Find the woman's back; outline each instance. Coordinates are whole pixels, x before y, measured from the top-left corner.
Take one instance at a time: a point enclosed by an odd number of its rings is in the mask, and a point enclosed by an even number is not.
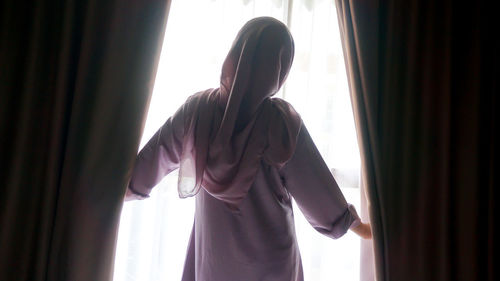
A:
[[[222,202],[203,190],[196,195],[196,203],[195,220],[185,264],[183,280],[274,280],[278,281],[303,280],[302,266],[295,231],[292,204],[292,196],[310,222],[318,231],[333,238],[341,237],[350,227],[358,225],[360,221],[354,209],[346,202],[327,167],[313,143],[306,129],[302,126],[296,150],[291,160],[281,170],[262,162],[254,182],[238,211],[231,210]]]

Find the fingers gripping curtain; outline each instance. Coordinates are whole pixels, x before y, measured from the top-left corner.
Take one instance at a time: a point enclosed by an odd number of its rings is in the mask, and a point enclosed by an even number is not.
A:
[[[0,193],[0,280],[111,280],[114,250],[118,221],[129,170],[135,157],[152,88],[170,1],[155,0],[91,1],[37,1],[33,3],[6,0],[0,4],[0,123],[1,146]]]
[[[498,196],[494,186],[498,186],[498,138],[495,133],[498,129],[498,84],[499,46],[496,38],[494,9],[481,1],[462,3],[455,1],[360,1],[336,0],[351,93],[362,158],[363,172],[373,229],[377,280],[494,280],[498,272],[492,265],[498,254],[494,250],[498,216],[495,220],[494,203]]]

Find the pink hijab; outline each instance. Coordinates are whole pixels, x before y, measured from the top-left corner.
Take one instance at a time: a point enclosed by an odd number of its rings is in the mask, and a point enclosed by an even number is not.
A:
[[[291,105],[281,99],[271,97],[278,91],[285,81],[293,61],[294,45],[292,37],[286,26],[277,20],[269,17],[259,17],[251,20],[245,24],[239,32],[224,62],[222,69],[220,88],[208,90],[194,95],[186,102],[186,111],[192,113],[186,118],[178,184],[179,197],[193,196],[202,188],[216,198],[223,201],[229,206],[235,209],[248,192],[263,161],[278,168],[285,164],[293,155],[299,130],[301,125],[301,119]]]

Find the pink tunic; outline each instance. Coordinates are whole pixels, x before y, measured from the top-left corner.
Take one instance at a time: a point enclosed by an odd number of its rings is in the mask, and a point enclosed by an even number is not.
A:
[[[303,280],[302,265],[295,232],[293,211],[291,201],[292,196],[306,218],[317,231],[332,238],[339,238],[351,227],[359,225],[360,221],[353,206],[347,203],[331,173],[318,151],[304,125],[302,125],[293,157],[280,169],[268,165],[262,161],[256,177],[247,195],[243,200],[238,211],[231,210],[225,203],[215,198],[202,189],[196,196],[196,206],[194,224],[188,248],[182,281],[237,281],[267,280],[280,281]],[[136,161],[129,187],[134,193],[146,196],[150,191],[166,174],[179,167],[180,155],[182,149],[183,123],[178,113],[166,122],[141,151]]]

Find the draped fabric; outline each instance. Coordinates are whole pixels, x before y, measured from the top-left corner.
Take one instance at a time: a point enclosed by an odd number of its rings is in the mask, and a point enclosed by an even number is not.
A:
[[[34,2],[4,1],[0,5],[0,158],[0,280],[111,280],[117,226],[128,174],[136,154],[160,49],[160,45],[170,1],[156,0],[90,1],[38,1]]]
[[[498,126],[498,81],[499,49],[492,9],[482,2],[432,1],[352,1],[336,0],[362,159],[363,172],[374,235],[377,280],[494,280],[499,276],[493,262],[499,257],[495,250],[498,222],[494,211],[498,193],[494,188],[498,183]]]
[[[223,201],[233,208],[237,207],[248,191],[258,171],[262,159],[274,166],[280,167],[292,157],[301,123],[300,117],[290,105],[281,99],[269,98],[276,94],[285,81],[292,64],[294,52],[293,38],[285,25],[276,19],[269,17],[259,17],[251,20],[244,25],[235,39],[222,68],[220,88],[195,95],[188,101],[185,124],[183,146],[179,175],[179,195],[183,197],[195,195],[201,187],[218,199]]]

